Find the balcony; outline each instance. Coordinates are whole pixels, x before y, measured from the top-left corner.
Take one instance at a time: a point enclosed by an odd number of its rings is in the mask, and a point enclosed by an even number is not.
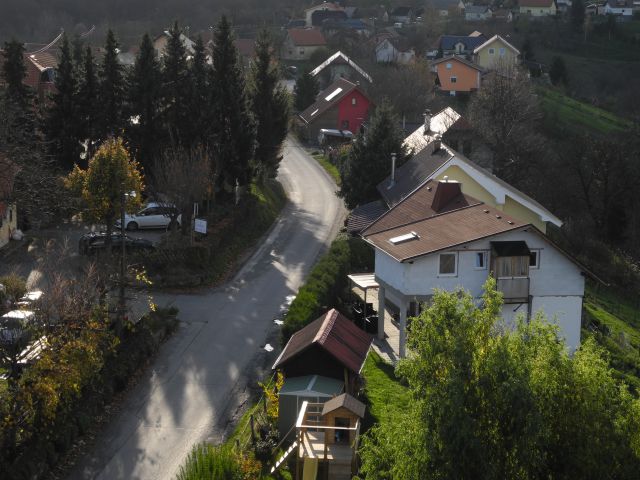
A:
[[[503,277],[497,279],[497,290],[503,294],[503,299],[505,304],[522,303],[527,303],[529,299],[529,295],[530,277]]]

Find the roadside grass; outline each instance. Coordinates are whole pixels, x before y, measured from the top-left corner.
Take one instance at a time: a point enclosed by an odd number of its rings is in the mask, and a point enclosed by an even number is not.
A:
[[[365,380],[365,395],[367,407],[367,416],[363,424],[367,428],[376,423],[381,424],[394,422],[398,415],[405,411],[411,402],[409,388],[396,376],[394,366],[386,362],[373,350],[371,349],[362,372]]]
[[[632,122],[626,120],[610,112],[594,106],[571,98],[556,90],[549,88],[539,87],[538,92],[540,95],[542,107],[545,114],[556,120],[565,127],[572,130],[583,128],[587,128],[593,131],[605,134],[621,132],[628,130],[633,126]]]
[[[583,333],[584,337],[593,336],[600,345],[604,347],[610,357],[610,363],[617,377],[623,380],[635,391],[636,395],[640,395],[640,310],[637,304],[633,304],[629,299],[609,289],[588,287],[585,297],[584,304],[586,316],[586,323]]]
[[[334,180],[337,186],[341,186],[341,177],[338,168],[332,163],[328,159],[324,154],[319,153],[311,155],[325,170]]]

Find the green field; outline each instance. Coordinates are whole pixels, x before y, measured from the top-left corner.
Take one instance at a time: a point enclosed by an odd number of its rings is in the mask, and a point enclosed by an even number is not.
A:
[[[540,87],[537,91],[540,96],[542,108],[547,117],[557,121],[563,126],[569,129],[582,129],[586,128],[594,132],[605,134],[623,132],[633,127],[632,122],[626,120],[612,113],[589,104],[578,101],[567,96],[555,90],[548,88]]]

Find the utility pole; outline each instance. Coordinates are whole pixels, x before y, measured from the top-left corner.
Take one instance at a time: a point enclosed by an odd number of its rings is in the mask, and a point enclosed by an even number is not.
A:
[[[116,330],[118,335],[120,335],[123,327],[126,315],[125,281],[126,275],[126,253],[125,220],[125,190],[123,185],[121,197],[121,223],[120,227],[121,231],[121,249],[120,268],[119,291],[118,321]]]

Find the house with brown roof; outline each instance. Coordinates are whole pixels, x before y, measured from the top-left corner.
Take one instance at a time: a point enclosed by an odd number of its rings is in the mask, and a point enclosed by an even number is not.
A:
[[[555,0],[519,0],[519,13],[522,15],[528,15],[532,17],[543,17],[556,15],[557,11]]]
[[[308,60],[314,51],[326,47],[327,43],[325,37],[320,28],[312,27],[304,28],[292,28],[288,29],[286,35],[281,51],[281,58],[287,60]]]
[[[441,180],[428,180],[365,229],[361,236],[375,249],[375,280],[379,285],[379,299],[378,312],[383,312],[389,303],[399,312],[400,356],[406,356],[406,317],[418,314],[423,303],[430,301],[435,289],[452,291],[461,286],[477,299],[481,298],[483,285],[489,275],[494,277],[504,300],[501,315],[503,328],[512,328],[518,318],[528,318],[540,310],[559,327],[559,335],[564,339],[569,350],[573,351],[580,345],[580,328],[585,275],[592,275],[572,257],[549,240],[543,232],[530,222],[523,221],[465,193],[462,184],[454,178],[445,177]],[[384,330],[384,315],[379,315],[379,332]]]
[[[375,45],[375,58],[377,63],[387,63],[408,64],[414,62],[416,57],[414,49],[410,47],[405,39],[397,37],[387,37],[382,39]]]
[[[437,87],[440,91],[449,93],[452,97],[459,93],[468,93],[479,89],[481,85],[481,78],[483,71],[481,67],[457,55],[452,55],[430,62],[437,78]]]
[[[360,86],[344,78],[340,78],[319,94],[316,101],[296,117],[296,127],[301,136],[314,142],[318,137],[321,130],[331,130],[348,131],[352,133],[357,133],[362,125],[368,118],[372,104],[368,96]]]

